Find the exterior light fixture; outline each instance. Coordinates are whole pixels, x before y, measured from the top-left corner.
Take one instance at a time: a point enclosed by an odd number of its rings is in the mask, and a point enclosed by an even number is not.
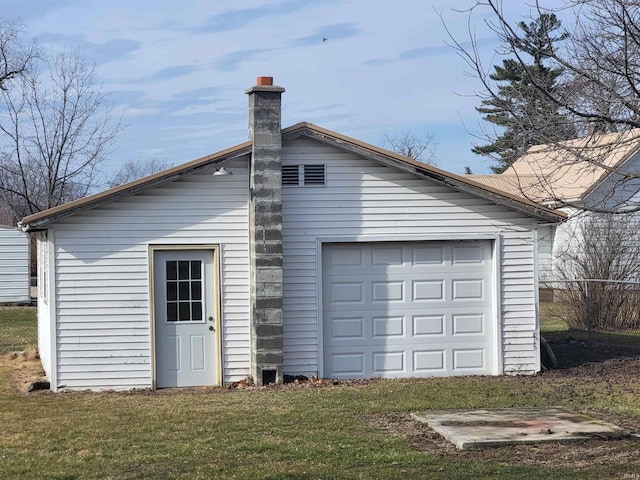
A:
[[[233,173],[225,168],[224,166],[220,166],[212,175],[215,176],[226,176],[233,175]]]

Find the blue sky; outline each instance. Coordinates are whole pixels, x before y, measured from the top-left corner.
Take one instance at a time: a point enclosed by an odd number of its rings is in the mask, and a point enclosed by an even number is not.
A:
[[[471,0],[240,0],[233,2],[208,0],[28,0],[3,0],[3,16],[21,20],[43,48],[53,51],[63,48],[80,50],[88,61],[98,65],[98,80],[111,95],[115,113],[122,116],[123,129],[105,169],[114,170],[129,159],[162,158],[178,164],[242,142],[247,139],[247,100],[244,90],[254,84],[257,76],[274,76],[275,83],[286,88],[283,98],[283,127],[305,120],[376,145],[382,145],[384,135],[408,130],[419,136],[426,132],[436,136],[439,167],[461,174],[467,164],[476,173],[488,173],[490,162],[469,152],[476,140],[467,130],[478,131],[480,118],[473,108],[480,102],[473,94],[480,86],[479,81],[465,74],[466,66],[453,49],[446,46],[447,35],[439,13],[457,38],[467,40],[468,16],[453,10],[467,7]],[[477,35],[489,66],[497,61],[493,55],[497,39],[484,28],[480,15],[475,16]],[[528,13],[525,3],[517,2],[516,12]]]

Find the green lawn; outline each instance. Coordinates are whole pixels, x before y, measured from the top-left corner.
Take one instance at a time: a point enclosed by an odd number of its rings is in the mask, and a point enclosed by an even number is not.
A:
[[[37,321],[36,317],[37,313],[35,307],[0,307],[0,355],[2,355],[16,351],[20,351],[37,346]]]
[[[629,466],[593,464],[580,469],[533,466],[503,465],[490,461],[449,458],[418,452],[402,440],[375,429],[369,420],[373,414],[434,409],[556,405],[572,403],[551,386],[523,387],[522,378],[467,378],[383,381],[360,385],[318,388],[270,389],[237,391],[219,390],[191,392],[125,393],[19,394],[7,384],[10,367],[0,368],[0,423],[3,427],[0,443],[0,470],[2,478],[117,479],[150,478],[363,478],[523,478],[600,478],[613,472],[629,472]],[[628,406],[629,398],[621,400],[618,391],[605,393],[612,409]]]
[[[28,365],[6,358],[0,362],[0,478],[21,479],[133,479],[152,478],[327,479],[460,478],[476,479],[491,478],[521,479],[538,478],[622,478],[626,474],[640,474],[640,461],[632,465],[603,460],[597,455],[580,467],[514,464],[509,458],[500,462],[478,455],[473,458],[423,453],[412,447],[407,440],[377,428],[371,420],[378,415],[439,409],[494,408],[517,406],[566,406],[580,411],[609,412],[640,421],[640,381],[636,375],[623,381],[597,377],[588,379],[549,375],[510,377],[470,377],[399,380],[323,387],[271,388],[248,390],[217,389],[184,391],[79,393],[20,393],[11,380]],[[638,449],[640,441],[624,447]],[[514,459],[518,450],[510,450]]]
[[[568,329],[567,323],[564,321],[559,313],[560,308],[558,304],[550,302],[540,302],[540,328],[543,333],[567,331]]]

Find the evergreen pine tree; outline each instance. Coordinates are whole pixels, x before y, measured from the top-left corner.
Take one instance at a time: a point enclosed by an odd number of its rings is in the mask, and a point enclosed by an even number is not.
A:
[[[527,54],[532,60],[531,64],[523,64],[517,59],[504,59],[501,65],[494,65],[494,72],[488,77],[498,83],[496,94],[484,99],[476,110],[483,115],[484,120],[504,129],[502,134],[496,137],[494,141],[488,145],[476,146],[472,149],[473,153],[490,157],[497,161],[497,165],[490,168],[496,173],[501,173],[507,168],[532,145],[573,138],[576,134],[569,117],[561,112],[559,105],[549,99],[545,92],[552,92],[558,88],[558,80],[564,71],[560,68],[550,68],[543,63],[553,50],[554,44],[567,38],[567,34],[553,35],[561,26],[560,20],[553,14],[544,13],[528,24],[520,21],[519,26],[523,33],[522,37],[508,46],[520,55]]]

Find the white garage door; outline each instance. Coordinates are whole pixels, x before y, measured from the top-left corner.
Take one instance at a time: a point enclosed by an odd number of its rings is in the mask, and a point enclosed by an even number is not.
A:
[[[494,325],[492,285],[492,243],[488,241],[443,241],[438,242],[366,243],[337,243],[323,245],[323,308],[324,376],[334,378],[403,377],[494,373]]]

